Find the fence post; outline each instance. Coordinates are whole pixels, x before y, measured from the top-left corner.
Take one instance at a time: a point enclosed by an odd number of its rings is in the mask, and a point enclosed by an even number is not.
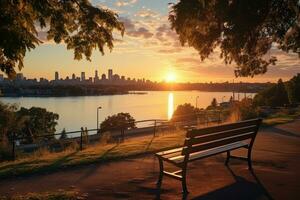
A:
[[[15,152],[15,134],[13,131],[12,141],[13,145],[12,143],[12,158],[14,162],[15,160],[16,155]]]
[[[83,146],[83,131],[84,131],[83,127],[81,127],[81,131],[80,142],[80,149],[82,152]]]

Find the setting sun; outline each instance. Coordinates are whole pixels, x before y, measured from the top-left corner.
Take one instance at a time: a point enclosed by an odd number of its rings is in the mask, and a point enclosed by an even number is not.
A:
[[[175,82],[176,78],[176,74],[173,72],[169,72],[166,76],[166,82]]]

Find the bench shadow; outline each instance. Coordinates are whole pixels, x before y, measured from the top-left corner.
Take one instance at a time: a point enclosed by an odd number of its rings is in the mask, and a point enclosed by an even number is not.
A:
[[[275,133],[281,135],[293,137],[300,138],[300,135],[298,134],[292,133],[294,132],[289,131],[276,127],[271,127],[270,129]]]
[[[235,174],[232,169],[228,166],[227,167],[232,176],[234,177],[235,181],[233,184],[224,187],[202,195],[189,197],[191,195],[182,195],[182,199],[185,200],[189,199],[194,200],[216,200],[220,199],[241,200],[239,199],[248,200],[258,200],[265,199],[272,200],[274,199],[267,190],[264,186],[261,181],[255,173],[254,171],[250,171],[251,174],[255,181],[255,182],[250,181],[242,177]],[[160,196],[162,192],[162,191],[158,190],[156,194],[155,199],[157,200],[161,199]]]

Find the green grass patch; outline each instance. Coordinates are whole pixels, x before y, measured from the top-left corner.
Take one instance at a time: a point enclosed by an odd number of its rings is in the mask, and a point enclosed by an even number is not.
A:
[[[37,153],[33,155],[13,161],[9,161],[0,163],[0,178],[4,178],[21,175],[28,175],[34,173],[48,172],[72,166],[75,166],[111,160],[125,158],[132,156],[140,155],[174,147],[182,146],[185,136],[185,131],[177,131],[175,132],[156,137],[148,136],[129,139],[123,143],[117,144],[107,144],[99,143],[88,147],[82,151],[68,150],[58,153],[51,153],[46,151]]]

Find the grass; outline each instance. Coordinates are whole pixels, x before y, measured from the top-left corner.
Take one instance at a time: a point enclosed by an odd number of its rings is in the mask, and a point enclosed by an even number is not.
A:
[[[11,197],[10,197],[3,196],[2,198],[0,195],[0,200],[83,200],[86,198],[83,196],[79,196],[81,195],[77,192],[73,191],[65,191],[61,190],[61,191],[54,192],[40,193],[31,193],[24,195],[15,195]]]
[[[122,143],[118,144],[113,144],[101,141],[97,144],[88,147],[82,151],[75,150],[77,146],[58,153],[51,153],[46,150],[40,150],[32,155],[27,157],[21,158],[15,161],[9,161],[0,163],[0,178],[6,178],[14,176],[25,175],[36,173],[48,172],[68,167],[113,160],[139,155],[150,153],[161,150],[181,146],[184,140],[185,132],[183,131],[176,131],[172,133],[167,133],[158,137],[147,136],[129,139]],[[292,114],[287,111],[281,111],[266,118],[263,122],[263,126],[270,126],[290,122],[299,117],[300,117],[300,109],[295,110]]]
[[[88,147],[82,151],[78,151],[71,149],[67,149],[66,151],[58,153],[50,153],[46,151],[38,152],[33,155],[13,161],[0,163],[0,178],[4,178],[21,175],[25,175],[52,171],[64,168],[86,164],[111,160],[129,157],[153,152],[182,145],[185,136],[183,131],[178,131],[174,133],[170,133],[157,137],[148,136],[130,139],[120,144],[107,144],[99,143]]]
[[[263,120],[263,125],[267,127],[270,126],[279,125],[277,124],[282,124],[286,123],[291,122],[300,117],[300,108],[297,108],[291,112],[290,110],[286,109],[287,110],[282,110],[276,113],[269,116]]]

